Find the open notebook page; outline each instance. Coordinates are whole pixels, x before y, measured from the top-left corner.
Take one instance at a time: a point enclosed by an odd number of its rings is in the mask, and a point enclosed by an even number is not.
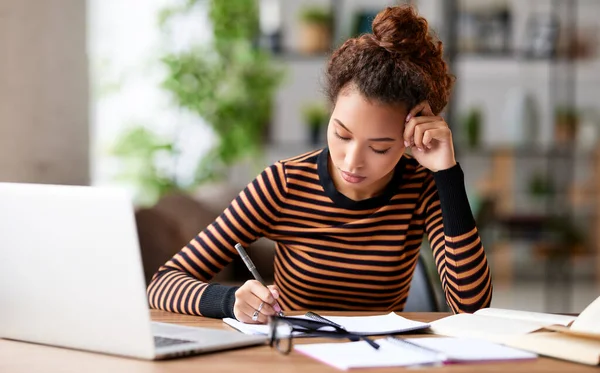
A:
[[[429,324],[421,322],[409,320],[392,312],[386,315],[366,316],[335,316],[323,315],[328,319],[345,327],[347,331],[357,334],[369,335],[390,334],[427,328]],[[230,318],[226,318],[222,321],[245,334],[263,334],[265,335],[269,333],[269,328],[267,325],[245,324]],[[305,316],[295,316],[293,317],[308,318]]]
[[[384,339],[379,339],[375,341],[380,345],[380,349],[375,349],[367,343],[363,341],[353,342],[329,343],[305,344],[296,344],[293,349],[328,365],[344,370],[352,368],[381,367],[406,366],[441,363],[442,361],[439,355],[409,345],[403,346]]]
[[[381,346],[377,350],[373,348],[364,341],[339,343],[298,344],[293,348],[297,351],[331,366],[345,370],[355,368],[405,366],[432,364],[439,364],[443,362],[469,362],[515,360],[520,359],[535,359],[537,355],[492,343],[473,339],[451,338],[412,338],[408,341],[420,344],[420,346],[405,343],[401,340],[389,338],[375,340]]]
[[[446,317],[431,323],[431,331],[435,334],[458,337],[464,337],[481,338],[498,342],[502,342],[506,337],[518,335],[524,335],[541,329],[543,327],[539,324],[521,320],[516,320],[472,314],[458,314]]]
[[[436,337],[432,338],[412,338],[406,339],[412,343],[436,351],[446,356],[446,361],[459,362],[496,361],[504,360],[533,359],[538,356],[533,353],[524,351],[494,343],[478,339],[464,338],[439,338]]]
[[[600,296],[584,309],[571,326],[571,330],[579,332],[582,332],[594,334],[600,334]]]
[[[499,317],[514,320],[520,320],[538,323],[542,325],[559,325],[568,326],[577,318],[574,316],[557,315],[551,314],[508,309],[490,308],[485,308],[478,310],[473,314],[477,315]]]

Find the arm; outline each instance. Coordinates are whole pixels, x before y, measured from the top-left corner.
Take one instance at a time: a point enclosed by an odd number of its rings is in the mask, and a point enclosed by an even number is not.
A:
[[[283,164],[277,163],[266,169],[240,193],[230,205],[214,222],[195,237],[178,253],[157,271],[147,289],[148,300],[151,307],[173,312],[212,317],[234,317],[233,309],[237,287],[207,283],[238,255],[234,245],[238,242],[246,246],[270,230],[272,222],[276,220],[286,192],[285,174]]]
[[[455,313],[462,312],[472,312],[490,305],[492,294],[491,276],[486,257],[468,201],[464,184],[464,174],[458,164],[446,170],[435,172],[427,178],[422,199],[421,211],[424,215],[426,230],[448,304]]]

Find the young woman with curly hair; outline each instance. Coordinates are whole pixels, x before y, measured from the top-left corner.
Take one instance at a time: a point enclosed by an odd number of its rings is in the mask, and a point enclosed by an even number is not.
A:
[[[463,172],[455,159],[451,130],[439,114],[447,104],[453,80],[442,57],[442,44],[430,35],[427,22],[409,5],[386,8],[372,22],[373,33],[348,40],[331,55],[326,72],[328,96],[333,108],[327,131],[327,147],[273,164],[248,185],[222,214],[170,260],[158,270],[148,288],[149,303],[152,307],[175,312],[212,317],[232,317],[247,323],[264,323],[279,310],[342,310],[403,311],[424,234],[428,237],[447,302],[453,312],[471,312],[490,305],[492,291],[491,278],[485,254],[466,195]],[[251,279],[238,288],[210,283],[210,279],[237,256],[236,242],[246,246],[263,235],[275,242],[275,284],[266,287]],[[410,147],[412,156],[404,153]]]

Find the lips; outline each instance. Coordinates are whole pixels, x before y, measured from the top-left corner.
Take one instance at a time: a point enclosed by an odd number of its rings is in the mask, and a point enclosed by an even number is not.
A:
[[[341,171],[342,178],[347,182],[352,183],[359,183],[366,179],[366,177],[361,176],[344,171],[339,170]]]

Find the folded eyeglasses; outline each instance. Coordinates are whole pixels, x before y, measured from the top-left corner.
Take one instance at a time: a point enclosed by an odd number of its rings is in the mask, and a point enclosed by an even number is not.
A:
[[[338,326],[325,322],[293,317],[273,316],[269,318],[269,345],[276,348],[280,353],[287,354],[292,350],[292,339],[300,335],[315,337],[342,338],[347,338],[353,341],[363,340],[376,349],[380,348],[378,344],[365,336],[350,332]]]

